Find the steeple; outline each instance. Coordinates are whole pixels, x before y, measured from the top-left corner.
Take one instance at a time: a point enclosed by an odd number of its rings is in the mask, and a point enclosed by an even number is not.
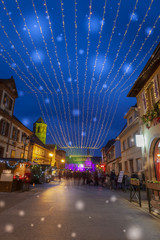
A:
[[[33,130],[35,134],[41,141],[42,142],[45,144],[46,144],[46,139],[47,127],[47,123],[46,125],[44,121],[41,116],[34,124],[34,126]]]

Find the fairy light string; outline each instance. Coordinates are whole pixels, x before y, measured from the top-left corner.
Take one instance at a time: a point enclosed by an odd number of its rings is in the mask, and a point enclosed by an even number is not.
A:
[[[111,82],[110,85],[112,84],[117,77],[122,67],[126,61],[126,60],[128,56],[131,51],[132,48],[135,43],[136,40],[139,35],[138,35],[142,27],[144,22],[145,22],[147,15],[148,17],[148,12],[150,11],[152,4],[154,0],[151,0],[151,2],[143,19],[140,25],[139,26],[137,33],[131,45],[130,46],[128,51],[124,58],[124,59],[119,68],[114,78]],[[100,91],[100,94],[103,90],[103,86]],[[106,84],[106,80],[105,83],[103,84]]]
[[[128,51],[124,58],[123,62],[119,68],[116,75],[112,81],[111,80],[110,87],[111,85],[116,78],[119,72],[122,67],[122,66],[126,60],[129,53],[130,53],[133,46],[134,45],[137,38],[140,30],[141,30],[142,26],[145,21],[145,20],[148,15],[148,13],[151,8],[151,6],[153,2],[153,0],[151,0],[151,2],[143,19],[140,25],[139,26],[138,30],[131,45],[130,46]],[[102,115],[102,111],[104,104],[105,97],[107,92],[108,92],[109,87],[108,87],[103,97],[103,101],[101,110],[98,124],[100,123]],[[113,91],[117,86],[113,88],[112,88],[110,92],[109,96],[108,100],[109,99],[111,94]],[[107,109],[108,107],[108,102],[107,104]],[[96,133],[98,131],[97,129]],[[100,92],[101,94],[101,91]]]
[[[79,69],[78,54],[78,45],[77,40],[78,36],[76,35],[78,35],[77,30],[77,0],[74,0],[74,4],[75,16],[75,23],[74,21],[75,25],[75,49],[76,65],[76,73],[77,89],[77,97],[78,105],[78,109],[80,109],[79,102],[79,73],[78,75]],[[78,136],[77,145],[80,146],[80,141],[79,126],[79,113],[78,116]],[[76,129],[75,131],[75,138],[76,136]]]
[[[99,77],[98,81],[96,85],[98,85],[101,79],[101,78],[104,68],[106,61],[110,48],[114,33],[115,33],[116,24],[119,14],[121,3],[122,0],[121,0],[118,2],[118,6],[115,19],[110,38],[108,45],[107,50],[105,54],[104,61],[102,65],[102,67]],[[87,103],[87,111],[86,126],[87,128],[88,122],[88,115],[89,109],[90,95],[93,83],[93,79],[92,79],[89,91]],[[91,120],[92,118],[94,106],[94,99],[96,98],[93,98],[93,101],[91,113]],[[88,143],[90,135],[91,125],[91,124],[90,122],[89,129],[88,138],[87,143]]]
[[[137,7],[138,1],[140,0],[136,0],[136,2],[133,10],[128,24],[127,23],[127,27],[124,33],[123,38],[119,45],[118,50],[116,54],[116,56],[113,62],[112,67],[108,75],[105,83],[107,83],[107,81],[109,78],[114,68],[116,62],[118,58],[120,50],[121,50],[123,43],[128,32],[128,30],[130,26],[132,20],[132,16],[133,16]],[[94,93],[95,95],[98,87],[98,84],[97,83]]]
[[[51,67],[51,68],[53,71],[56,82],[58,85],[59,91],[60,89],[63,104],[64,108],[64,113],[67,120],[67,118],[66,111],[64,101],[63,92],[58,81],[57,75],[52,63],[52,61],[49,53],[47,44],[43,33],[41,25],[39,19],[36,9],[34,2],[34,0],[32,0],[32,3],[34,10],[37,20],[41,34],[45,48],[47,55],[48,56]],[[73,136],[72,129],[71,120],[70,111],[69,102],[68,95],[67,93],[69,92],[66,92],[67,98],[68,109],[69,115],[70,124],[71,132],[72,140],[73,142]],[[71,139],[68,126],[67,122],[66,120],[66,125],[68,137],[69,141],[71,141]]]
[[[65,27],[64,12],[64,8],[63,6],[64,4],[62,0],[60,0],[61,9],[62,23],[64,36],[65,42],[65,49],[67,58],[67,62],[69,75],[71,88],[72,96],[73,105],[73,109],[75,109],[75,105],[74,94],[72,83],[72,79],[70,67],[70,60],[68,52],[68,45],[66,33]],[[71,132],[72,138],[73,140],[73,134],[71,120],[70,108],[68,108],[69,113],[70,125]],[[74,129],[76,135],[75,119],[75,116],[73,116],[74,120]],[[69,99],[68,102],[69,104]],[[76,146],[76,141],[75,144]],[[68,99],[68,96],[67,97]]]
[[[65,131],[65,127],[63,126],[63,122],[61,110],[58,94],[56,90],[55,90],[51,80],[48,73],[47,72],[42,61],[40,56],[38,52],[35,44],[31,35],[30,30],[27,24],[26,23],[25,17],[24,16],[21,10],[20,6],[18,2],[18,0],[15,0],[16,4],[17,4],[17,8],[19,11],[24,23],[24,25],[27,31],[33,46],[39,59],[43,69],[47,77],[47,78],[49,81],[56,94],[57,99],[58,101],[58,105],[60,113],[61,119],[63,130],[61,130],[62,134],[63,132],[65,136],[65,139],[67,139]],[[40,79],[42,80],[45,85],[47,89],[51,94],[52,95],[52,92],[42,77],[37,68],[32,60],[33,59],[29,56],[33,66],[34,66],[34,67],[36,71],[39,75]],[[57,113],[56,104],[55,104],[53,96],[52,97],[52,99],[57,116],[58,122],[60,122],[59,119],[59,114]],[[65,111],[65,107],[63,102],[63,108]],[[63,137],[63,134],[62,135]]]
[[[93,70],[91,81],[91,85],[93,84],[93,80],[95,75],[96,65],[97,67],[97,62],[99,54],[99,50],[101,42],[102,35],[103,25],[104,27],[105,18],[106,8],[107,0],[105,0],[105,1],[104,5],[103,10],[104,8],[103,13],[101,27],[99,34],[99,39],[98,44],[96,50],[96,56],[94,65]],[[92,122],[92,118],[94,106],[95,95],[93,98],[92,112],[91,110],[92,114],[91,112],[91,119],[90,123],[88,136],[87,140],[87,144],[86,145],[88,146],[89,139],[91,126]]]
[[[89,9],[88,25],[87,43],[87,51],[85,63],[85,76],[83,90],[83,103],[82,118],[82,133],[85,131],[84,130],[84,115],[85,101],[85,97],[86,83],[87,79],[88,63],[89,52],[90,44],[90,37],[91,23],[92,7],[92,0],[90,0]],[[81,148],[83,145],[83,134],[82,134],[81,138]]]

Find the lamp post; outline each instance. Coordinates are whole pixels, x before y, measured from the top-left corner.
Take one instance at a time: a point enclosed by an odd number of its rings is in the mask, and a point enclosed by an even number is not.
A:
[[[24,145],[24,149],[23,158],[25,158],[25,151],[26,147],[29,143],[30,141],[30,137],[25,134],[24,134],[22,138],[22,140]]]

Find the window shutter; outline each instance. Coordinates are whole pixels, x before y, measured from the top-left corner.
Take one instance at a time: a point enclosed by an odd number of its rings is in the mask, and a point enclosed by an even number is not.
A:
[[[157,75],[155,75],[154,78],[154,89],[155,93],[156,103],[159,99],[159,93],[158,80]]]
[[[5,135],[6,136],[8,137],[9,128],[9,124],[10,123],[6,122]]]
[[[142,94],[142,99],[144,112],[145,114],[147,110],[147,105],[145,92],[144,90]]]
[[[2,134],[2,129],[3,119],[1,119],[0,122],[0,134]]]

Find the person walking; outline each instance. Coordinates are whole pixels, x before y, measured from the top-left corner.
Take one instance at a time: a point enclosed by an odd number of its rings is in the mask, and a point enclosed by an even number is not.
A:
[[[111,172],[110,177],[111,189],[112,191],[115,187],[115,180],[116,178],[115,171],[114,168]]]

